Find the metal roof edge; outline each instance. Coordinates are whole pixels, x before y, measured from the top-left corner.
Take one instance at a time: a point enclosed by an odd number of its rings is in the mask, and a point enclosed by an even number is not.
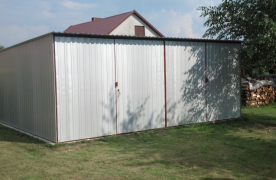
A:
[[[10,49],[14,47],[19,46],[23,44],[25,44],[29,42],[33,41],[37,39],[41,39],[40,38],[56,33],[55,32],[51,32],[37,37],[36,37],[22,42],[8,47],[1,50],[0,51],[1,52],[5,51],[6,50]]]
[[[228,43],[240,43],[243,41],[235,40],[227,40],[207,39],[198,39],[188,38],[168,37],[158,37],[138,36],[132,36],[114,35],[94,34],[77,33],[73,33],[55,32],[51,32],[46,34],[27,40],[22,42],[8,47],[1,50],[0,51],[1,52],[5,51],[14,47],[22,45],[35,40],[52,34],[54,36],[73,37],[77,37],[94,38],[116,39],[125,39],[144,40],[148,40],[175,41],[179,41],[206,42]]]
[[[184,41],[203,42],[209,42],[228,43],[240,43],[243,41],[235,40],[226,40],[208,39],[199,39],[187,38],[169,37],[157,37],[139,36],[132,36],[114,35],[96,34],[78,33],[68,33],[58,32],[54,32],[53,34],[54,36],[71,37],[77,37],[92,38],[96,38],[115,39],[126,39],[145,40],[150,40],[175,41]]]

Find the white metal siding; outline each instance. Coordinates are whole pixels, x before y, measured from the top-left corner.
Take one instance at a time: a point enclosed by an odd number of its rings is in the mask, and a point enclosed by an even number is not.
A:
[[[166,41],[166,83],[167,105],[167,126],[174,126],[205,121],[205,82],[204,84],[205,76],[205,46],[204,42],[184,42]]]
[[[53,35],[48,35],[0,52],[0,123],[14,127],[53,142],[63,142],[129,132],[166,127],[165,126],[164,58],[166,58],[166,87],[167,109],[167,125],[172,126],[205,121],[207,116],[207,120],[216,120],[240,117],[240,43],[214,43],[176,41],[172,40],[166,41],[166,57],[164,57],[164,40],[113,39],[66,37],[56,36],[53,50]],[[210,80],[205,84],[205,75]],[[119,83],[115,89],[115,82]]]
[[[59,142],[109,135],[116,133],[115,90],[114,44],[114,40],[108,39],[63,37],[55,37],[56,66],[57,90],[58,97],[57,101],[58,107],[58,128]]]
[[[118,112],[117,118],[118,122],[118,133],[123,133],[151,129],[165,127],[164,94],[164,49],[162,41],[138,40],[116,40],[116,63],[118,88],[120,92],[118,96],[117,110]]]
[[[209,80],[207,88],[207,95],[208,121],[217,120],[241,117],[240,116],[240,61],[239,53],[240,49],[240,44],[222,43],[207,43],[207,76]]]
[[[56,140],[55,103],[54,78],[53,51],[53,35],[48,35],[48,36],[40,38],[6,50],[0,53],[0,122],[35,135],[53,142],[57,141]]]

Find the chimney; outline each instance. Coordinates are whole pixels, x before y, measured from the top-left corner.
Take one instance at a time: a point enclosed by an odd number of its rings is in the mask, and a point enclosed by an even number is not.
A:
[[[96,21],[101,19],[103,18],[96,17],[92,17],[92,21]]]

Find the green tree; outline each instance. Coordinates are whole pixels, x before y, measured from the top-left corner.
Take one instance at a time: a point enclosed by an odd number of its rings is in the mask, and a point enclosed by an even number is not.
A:
[[[201,17],[207,17],[207,21],[203,25],[208,27],[208,28],[202,37],[230,40],[242,40],[242,50],[241,54],[242,58],[242,70],[246,73],[250,73],[254,70],[264,71],[262,70],[276,69],[276,0],[224,0],[218,6],[200,7],[197,9],[201,11]]]
[[[4,46],[0,45],[0,52],[3,48],[4,50]]]

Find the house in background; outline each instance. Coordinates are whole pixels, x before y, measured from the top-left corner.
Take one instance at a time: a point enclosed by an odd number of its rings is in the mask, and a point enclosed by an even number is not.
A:
[[[84,23],[71,26],[67,28],[64,32],[67,33],[80,33],[95,34],[118,35],[141,36],[159,37],[163,37],[165,36],[161,33],[154,27],[144,18],[137,12],[134,9],[133,11],[117,15],[111,16],[112,17],[101,18],[93,17],[91,21],[89,22]]]

